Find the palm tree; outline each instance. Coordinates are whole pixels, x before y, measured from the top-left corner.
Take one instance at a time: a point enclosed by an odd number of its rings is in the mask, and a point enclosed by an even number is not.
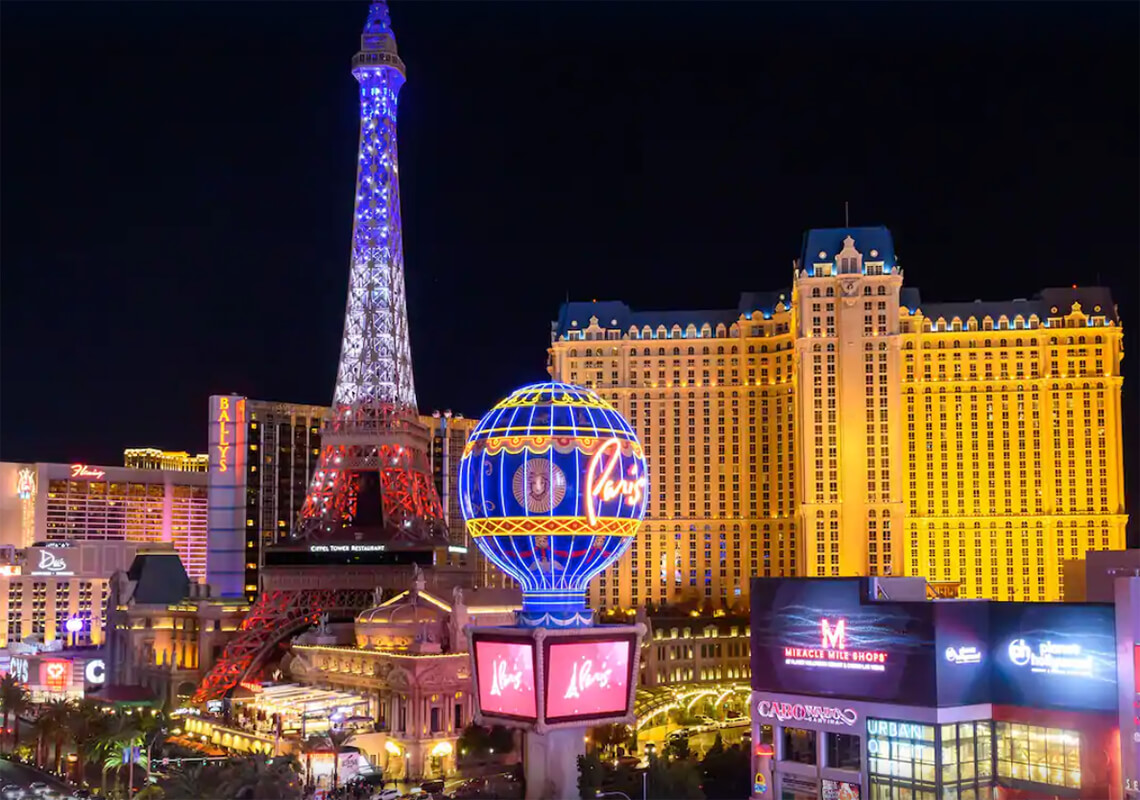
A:
[[[3,709],[5,731],[9,726],[10,716],[14,718],[12,751],[18,746],[19,730],[19,714],[28,708],[30,699],[27,689],[10,673],[0,679],[0,705]]]
[[[55,737],[59,726],[57,714],[49,713],[45,710],[38,715],[32,726],[32,731],[36,739],[35,755],[34,760],[37,766],[44,767],[48,756],[47,743]]]
[[[54,771],[59,773],[62,761],[62,749],[64,741],[70,731],[73,706],[68,700],[57,699],[48,702],[44,705],[37,723],[44,721],[45,736],[50,739],[54,739],[55,750],[54,759]],[[47,753],[45,749],[44,760],[46,761]]]
[[[88,699],[84,699],[73,704],[67,723],[68,730],[76,749],[77,765],[80,773],[77,777],[81,779],[89,760],[88,756],[91,748],[110,722],[110,718],[98,704]]]
[[[177,770],[164,784],[166,795],[171,800],[194,800],[200,797],[220,796],[217,790],[217,782],[220,770],[215,765],[192,764]]]
[[[222,779],[218,786],[217,795],[235,800],[299,800],[302,794],[296,761],[292,756],[269,759],[262,755],[229,761],[222,770]]]
[[[126,730],[120,732],[114,742],[105,755],[103,763],[104,783],[105,790],[105,774],[110,771],[115,773],[117,786],[122,767],[137,764],[145,769],[149,769],[149,765],[146,752],[142,747],[143,740],[141,734],[136,731]],[[124,752],[129,748],[139,748],[139,755],[124,765]],[[130,792],[130,786],[128,786],[128,795]]]

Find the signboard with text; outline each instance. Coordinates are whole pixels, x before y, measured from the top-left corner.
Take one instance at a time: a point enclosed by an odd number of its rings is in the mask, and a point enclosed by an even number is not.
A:
[[[993,658],[992,681],[993,702],[1002,704],[1047,708],[1112,711],[1117,708],[1115,615],[1112,605],[1051,603],[992,603],[990,617]]]
[[[631,652],[634,645],[634,636],[626,636],[618,638],[592,638],[580,640],[547,642],[544,657],[546,668],[545,716],[548,722],[564,722],[572,720],[585,720],[627,714],[630,695]]]
[[[864,584],[860,579],[755,579],[752,586],[752,685],[756,690],[855,698],[922,705],[935,704],[935,685],[933,604],[868,601],[863,598]]]
[[[638,670],[640,637],[644,635],[643,625],[605,625],[585,628],[549,629],[543,628],[471,627],[468,634],[475,682],[478,716],[493,724],[505,724],[540,731],[563,727],[585,727],[613,723],[630,724]]]
[[[474,642],[475,675],[480,709],[485,716],[525,721],[533,721],[537,719],[535,644],[530,638],[511,639],[500,637],[478,637]]]

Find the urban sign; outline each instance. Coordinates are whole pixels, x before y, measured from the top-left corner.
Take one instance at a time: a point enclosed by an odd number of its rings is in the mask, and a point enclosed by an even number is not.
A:
[[[632,641],[628,638],[613,640],[593,640],[561,642],[552,642],[545,656],[546,688],[546,719],[551,722],[562,721],[598,715],[622,715],[628,713],[630,660]]]
[[[227,436],[230,432],[229,427],[234,424],[235,418],[231,417],[230,397],[219,397],[219,408],[216,420],[218,427],[218,440],[217,444],[218,456],[218,470],[223,473],[228,471],[230,467],[229,451],[237,434],[236,427],[233,433],[233,439]],[[244,424],[245,406],[245,399],[237,399],[234,410],[237,424]]]
[[[639,507],[644,496],[648,480],[644,474],[638,474],[638,466],[636,462],[629,465],[627,473],[621,474],[622,454],[621,449],[622,441],[616,438],[610,438],[599,447],[590,460],[586,471],[585,494],[585,506],[589,525],[594,528],[598,526],[599,503],[608,503],[619,497],[631,507],[635,508]]]
[[[949,646],[944,652],[944,657],[947,662],[960,665],[981,663],[982,658],[982,652],[977,646],[961,646],[957,647]]]
[[[37,569],[32,571],[31,575],[73,575],[74,573],[68,569],[68,565],[66,559],[53,553],[47,549],[41,549],[39,552],[39,559]]]
[[[101,480],[105,475],[105,471],[85,464],[78,463],[71,465],[71,478],[89,478],[97,480]]]
[[[325,544],[321,545],[310,545],[309,552],[344,553],[383,552],[386,550],[386,546],[381,544]]]
[[[90,684],[100,685],[105,682],[105,663],[103,659],[92,659],[86,663],[84,671],[85,681]]]
[[[888,654],[884,651],[851,649],[847,648],[846,633],[847,619],[840,618],[833,622],[826,618],[821,618],[819,623],[820,631],[820,644],[819,648],[784,646],[784,664],[791,666],[805,666],[880,672],[885,671]]]
[[[17,681],[23,684],[27,684],[29,680],[29,663],[26,658],[13,656],[10,660],[9,672]]]
[[[761,718],[775,719],[781,722],[794,721],[813,722],[819,724],[850,727],[855,725],[858,720],[858,713],[853,709],[810,704],[769,701],[760,701],[757,706],[757,713]]]
[[[532,721],[537,719],[537,699],[535,675],[535,647],[533,641],[516,641],[477,639],[474,645],[479,706],[482,713]]]
[[[72,665],[70,661],[53,659],[47,659],[40,662],[40,677],[41,683],[49,692],[64,693],[69,689],[71,681],[71,671]]]
[[[1058,644],[1048,640],[1036,642],[1036,650],[1023,638],[1018,638],[1011,641],[1008,646],[1008,654],[1010,662],[1017,667],[1029,667],[1030,672],[1093,678],[1094,670],[1093,656],[1082,653],[1082,645],[1075,643]]]

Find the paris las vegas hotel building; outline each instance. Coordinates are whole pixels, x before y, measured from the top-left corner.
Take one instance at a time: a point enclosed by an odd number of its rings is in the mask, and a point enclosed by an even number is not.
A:
[[[631,552],[591,584],[591,604],[617,609],[694,598],[732,605],[747,598],[750,576],[917,575],[966,597],[1057,601],[1063,595],[1062,563],[1091,551],[1125,547],[1121,417],[1121,325],[1107,288],[1047,288],[1033,298],[1002,302],[928,303],[904,283],[886,227],[809,230],[790,291],[742,295],[737,309],[637,313],[621,302],[568,303],[553,326],[548,369],[555,379],[594,387],[628,417],[645,445],[653,488],[645,523]]]

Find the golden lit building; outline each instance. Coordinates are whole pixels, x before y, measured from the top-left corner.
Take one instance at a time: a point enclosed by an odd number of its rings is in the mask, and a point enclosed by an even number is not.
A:
[[[1120,414],[1121,327],[1110,293],[1104,288],[1047,289],[1031,300],[926,305],[904,282],[887,228],[814,229],[806,234],[790,291],[742,295],[737,308],[728,310],[636,312],[621,302],[566,303],[553,326],[548,368],[553,378],[594,388],[629,418],[645,445],[652,485],[647,517],[629,556],[603,573],[590,589],[591,603],[610,608],[703,597],[731,606],[744,599],[751,576],[920,575],[933,582],[959,583],[962,596],[1025,600],[1060,599],[1063,561],[1093,549],[1122,548],[1125,540]]]
[[[184,451],[165,451],[155,448],[129,448],[124,451],[124,466],[129,468],[197,472],[206,472],[208,468],[208,454],[202,454],[192,455]]]

